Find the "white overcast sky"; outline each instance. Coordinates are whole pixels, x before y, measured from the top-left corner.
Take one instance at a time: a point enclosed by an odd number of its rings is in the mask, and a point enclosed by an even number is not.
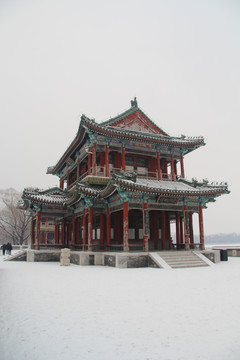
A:
[[[207,145],[184,157],[186,177],[207,178],[211,181],[228,181],[231,195],[225,195],[210,204],[204,214],[205,233],[239,232],[240,196],[240,154],[239,150],[240,82],[240,0],[234,0],[42,0],[0,0],[0,146],[1,166],[0,189],[12,187],[19,191],[28,186],[48,188],[59,184],[57,176],[46,175],[46,169],[57,162],[77,133],[81,114],[85,114],[99,122],[114,116],[130,107],[130,101],[136,95],[140,107],[150,118],[171,135],[204,136]]]

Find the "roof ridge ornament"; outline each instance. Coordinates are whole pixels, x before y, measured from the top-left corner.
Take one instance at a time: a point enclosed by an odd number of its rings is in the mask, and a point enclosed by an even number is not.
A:
[[[138,107],[137,99],[135,96],[133,101],[132,99],[131,102],[131,107]]]
[[[115,180],[118,179],[128,180],[133,182],[136,183],[137,177],[137,173],[135,171],[131,172],[127,172],[123,170],[119,171],[121,172],[113,172],[112,177],[113,184]]]

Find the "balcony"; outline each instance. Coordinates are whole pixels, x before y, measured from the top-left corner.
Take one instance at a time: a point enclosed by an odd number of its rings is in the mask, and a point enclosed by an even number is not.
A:
[[[89,175],[88,171],[84,173],[74,182],[70,185],[69,185],[68,189],[69,189],[73,188],[76,183],[76,181],[86,183],[98,185],[105,185],[108,183],[109,179],[113,173],[119,173],[124,170],[121,169],[123,168],[115,168],[110,164],[109,168],[109,172],[110,176],[105,176],[105,166],[101,167],[102,166],[96,166],[96,168],[90,168],[90,173]],[[136,171],[135,170],[131,169],[127,169],[123,172],[127,173],[131,173],[134,171],[136,172],[138,177],[143,178],[157,179],[157,171],[155,172],[151,172],[141,168]],[[162,173],[162,180],[171,180],[171,174]]]

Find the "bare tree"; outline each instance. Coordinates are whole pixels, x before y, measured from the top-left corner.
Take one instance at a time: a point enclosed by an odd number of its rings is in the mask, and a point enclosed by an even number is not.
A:
[[[21,245],[26,242],[30,236],[30,227],[31,217],[24,211],[17,208],[17,203],[16,199],[12,198],[9,200],[3,199],[5,206],[0,212],[0,227],[1,237],[3,238],[3,242],[10,242],[15,245]]]

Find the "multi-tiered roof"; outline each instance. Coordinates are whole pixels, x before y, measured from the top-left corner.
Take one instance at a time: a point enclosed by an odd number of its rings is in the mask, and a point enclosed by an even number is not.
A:
[[[95,120],[82,115],[77,135],[60,159],[57,164],[49,168],[47,172],[62,177],[67,171],[71,171],[75,164],[84,158],[94,140],[100,147],[107,143],[116,148],[123,145],[127,148],[132,144],[143,152],[147,150],[149,154],[154,154],[157,150],[163,156],[169,156],[169,154],[175,154],[176,160],[201,146],[205,145],[203,137],[174,137],[169,135],[154,123],[138,106],[136,99],[131,102],[131,108],[119,115],[113,118],[98,124]],[[226,183],[217,184],[206,181],[199,182],[195,180],[189,181],[178,176],[173,182],[168,179],[163,179],[159,180],[145,177],[135,176],[122,171],[112,173],[108,176],[93,176],[88,174],[84,177],[75,181],[73,186],[69,189],[63,190],[58,188],[42,191],[35,189],[25,189],[23,193],[23,199],[31,204],[30,206],[60,207],[65,209],[76,204],[85,198],[93,198],[101,200],[105,200],[117,193],[127,192],[148,195],[153,198],[158,202],[162,199],[171,198],[176,204],[181,203],[187,199],[193,203],[199,203],[200,200],[203,205],[210,201],[214,201],[216,197],[228,192],[228,187]]]

